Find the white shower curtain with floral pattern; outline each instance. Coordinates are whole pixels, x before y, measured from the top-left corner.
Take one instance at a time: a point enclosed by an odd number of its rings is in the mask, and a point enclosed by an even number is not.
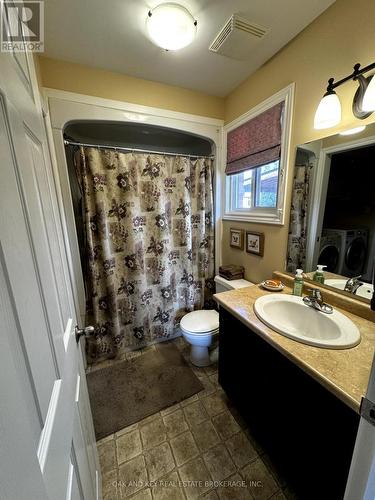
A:
[[[183,315],[192,310],[212,306],[212,297],[214,270],[213,173],[213,159],[205,157],[194,159],[188,157],[138,153],[128,153],[90,147],[81,147],[77,168],[82,189],[85,218],[86,255],[85,272],[88,320],[95,324],[95,337],[88,342],[88,359],[92,362],[170,338],[175,337],[176,327]]]

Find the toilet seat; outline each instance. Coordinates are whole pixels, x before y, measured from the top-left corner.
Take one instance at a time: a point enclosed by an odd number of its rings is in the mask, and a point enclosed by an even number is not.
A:
[[[201,337],[209,335],[212,336],[217,334],[218,332],[219,334],[219,328],[215,330],[211,330],[204,332],[191,332],[182,328],[181,329],[182,332],[190,335],[191,336]]]
[[[197,310],[191,312],[187,314],[182,318],[180,322],[180,326],[181,330],[194,335],[202,335],[210,333],[214,334],[218,332],[219,328],[219,313],[215,310]]]

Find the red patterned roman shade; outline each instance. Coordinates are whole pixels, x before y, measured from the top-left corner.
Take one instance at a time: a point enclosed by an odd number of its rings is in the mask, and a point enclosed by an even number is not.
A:
[[[280,103],[228,133],[227,138],[227,164],[225,172],[229,176],[246,170],[264,165],[280,159],[281,143],[281,117],[284,103]]]

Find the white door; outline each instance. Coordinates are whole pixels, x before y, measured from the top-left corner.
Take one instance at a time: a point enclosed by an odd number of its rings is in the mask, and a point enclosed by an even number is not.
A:
[[[6,500],[80,499],[88,500],[101,498],[99,466],[81,354],[74,335],[77,315],[72,294],[72,277],[69,273],[58,207],[37,89],[32,58],[21,54],[1,54],[0,59],[0,324],[1,403],[0,408],[0,498]]]
[[[371,373],[367,390],[366,398],[363,399],[361,407],[361,416],[349,474],[345,493],[344,500],[375,500],[375,356],[374,358]]]

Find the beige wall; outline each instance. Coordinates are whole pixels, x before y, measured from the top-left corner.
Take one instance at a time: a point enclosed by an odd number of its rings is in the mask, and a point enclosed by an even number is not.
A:
[[[39,66],[42,83],[44,87],[57,89],[105,98],[156,107],[171,110],[222,119],[224,118],[224,99],[222,98],[174,86],[128,76],[123,74],[108,71],[68,62],[39,56]]]
[[[375,9],[375,0],[339,0],[259,70],[234,90],[226,99],[226,123],[231,121],[292,82],[296,83],[295,103],[292,136],[292,162],[296,145],[310,141],[361,124],[375,121],[375,115],[364,121],[355,120],[351,112],[352,98],[357,87],[354,82],[350,82],[339,88],[337,92],[341,100],[343,113],[342,122],[338,128],[320,132],[313,130],[313,119],[316,107],[326,86],[329,77],[341,78],[350,73],[355,63],[359,62],[364,66],[373,62],[375,54],[375,33],[374,29]],[[284,269],[288,231],[288,224],[283,227],[225,221],[223,225],[223,264],[237,263],[245,266],[247,280],[259,281],[271,275],[273,269]],[[260,258],[229,247],[229,227],[235,227],[265,232],[265,246],[264,257]],[[289,175],[287,206],[290,206],[290,189],[293,175]]]

